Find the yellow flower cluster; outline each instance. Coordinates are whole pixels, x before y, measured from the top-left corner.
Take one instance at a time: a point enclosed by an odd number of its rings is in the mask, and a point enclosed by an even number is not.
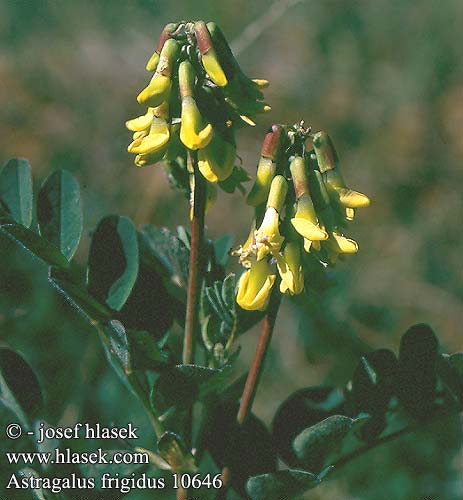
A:
[[[312,134],[300,124],[293,127],[274,125],[264,138],[255,182],[247,198],[247,203],[256,208],[256,219],[246,242],[233,253],[240,258],[241,264],[247,269],[242,275],[238,283],[237,302],[244,310],[263,310],[267,307],[271,291],[277,279],[277,270],[280,277],[280,293],[295,295],[304,290],[304,258],[315,258],[326,266],[335,264],[339,256],[358,252],[358,246],[355,241],[344,236],[343,229],[354,217],[355,209],[368,206],[370,202],[368,197],[347,187],[339,169],[338,158],[332,141],[324,131]],[[306,143],[310,138],[314,149],[307,151]],[[271,266],[276,263],[276,269]]]
[[[198,167],[203,176],[212,183],[222,182],[231,176],[235,167],[236,149],[234,133],[235,128],[246,124],[254,125],[253,116],[271,109],[263,101],[262,88],[267,86],[268,82],[264,80],[251,80],[241,70],[224,36],[216,23],[194,22],[170,23],[164,28],[155,51],[146,65],[147,71],[155,71],[148,85],[139,93],[137,101],[148,108],[144,115],[126,122],[127,128],[133,132],[133,140],[128,147],[128,152],[136,154],[135,161],[136,166],[152,165],[162,160],[174,160],[179,157],[184,158],[187,151],[197,151]]]

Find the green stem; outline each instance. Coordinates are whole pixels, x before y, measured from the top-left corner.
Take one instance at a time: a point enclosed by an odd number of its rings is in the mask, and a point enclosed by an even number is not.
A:
[[[191,364],[194,360],[195,336],[198,326],[198,319],[199,299],[201,288],[202,272],[203,268],[202,264],[201,253],[203,245],[204,225],[206,198],[206,188],[205,181],[198,169],[197,160],[197,153],[194,151],[188,151],[188,157],[189,169],[194,180],[191,221],[191,239],[189,265],[189,274],[185,326],[185,331],[183,349],[183,364]]]
[[[343,456],[336,461],[332,465],[334,471],[371,450],[377,447],[392,441],[404,435],[409,434],[443,419],[458,415],[454,414],[444,413],[435,418],[423,423],[410,425],[376,440],[373,443],[367,444]]]

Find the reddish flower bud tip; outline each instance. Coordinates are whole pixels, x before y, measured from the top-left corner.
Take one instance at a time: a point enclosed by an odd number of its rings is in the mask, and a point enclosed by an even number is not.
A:
[[[281,127],[278,125],[272,125],[272,130],[266,134],[262,145],[261,152],[261,156],[265,157],[270,158],[274,160],[277,154],[280,140],[281,132]]]
[[[194,27],[198,48],[201,54],[202,55],[207,53],[213,46],[211,37],[206,25],[203,21],[199,21],[195,23]]]

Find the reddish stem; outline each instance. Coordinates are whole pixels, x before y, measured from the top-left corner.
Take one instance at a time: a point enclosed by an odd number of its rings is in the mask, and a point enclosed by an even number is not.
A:
[[[237,416],[237,423],[242,426],[251,412],[253,404],[263,367],[264,360],[270,344],[281,299],[281,295],[276,284],[272,293],[267,313],[264,318],[259,338],[251,364],[243,391]],[[217,495],[216,500],[226,500],[228,486],[231,478],[231,472],[228,467],[224,467],[222,471],[221,477],[223,485]]]

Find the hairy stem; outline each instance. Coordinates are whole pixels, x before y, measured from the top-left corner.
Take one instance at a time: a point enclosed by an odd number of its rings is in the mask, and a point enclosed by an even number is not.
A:
[[[242,426],[251,412],[253,404],[263,367],[264,360],[270,344],[273,331],[281,300],[281,295],[279,291],[279,287],[275,284],[270,300],[267,312],[263,320],[261,331],[254,355],[251,364],[241,398],[239,409],[237,415],[237,423]],[[228,485],[231,478],[231,473],[229,467],[224,467],[221,477],[223,485],[217,496],[217,500],[225,500],[226,498]]]

